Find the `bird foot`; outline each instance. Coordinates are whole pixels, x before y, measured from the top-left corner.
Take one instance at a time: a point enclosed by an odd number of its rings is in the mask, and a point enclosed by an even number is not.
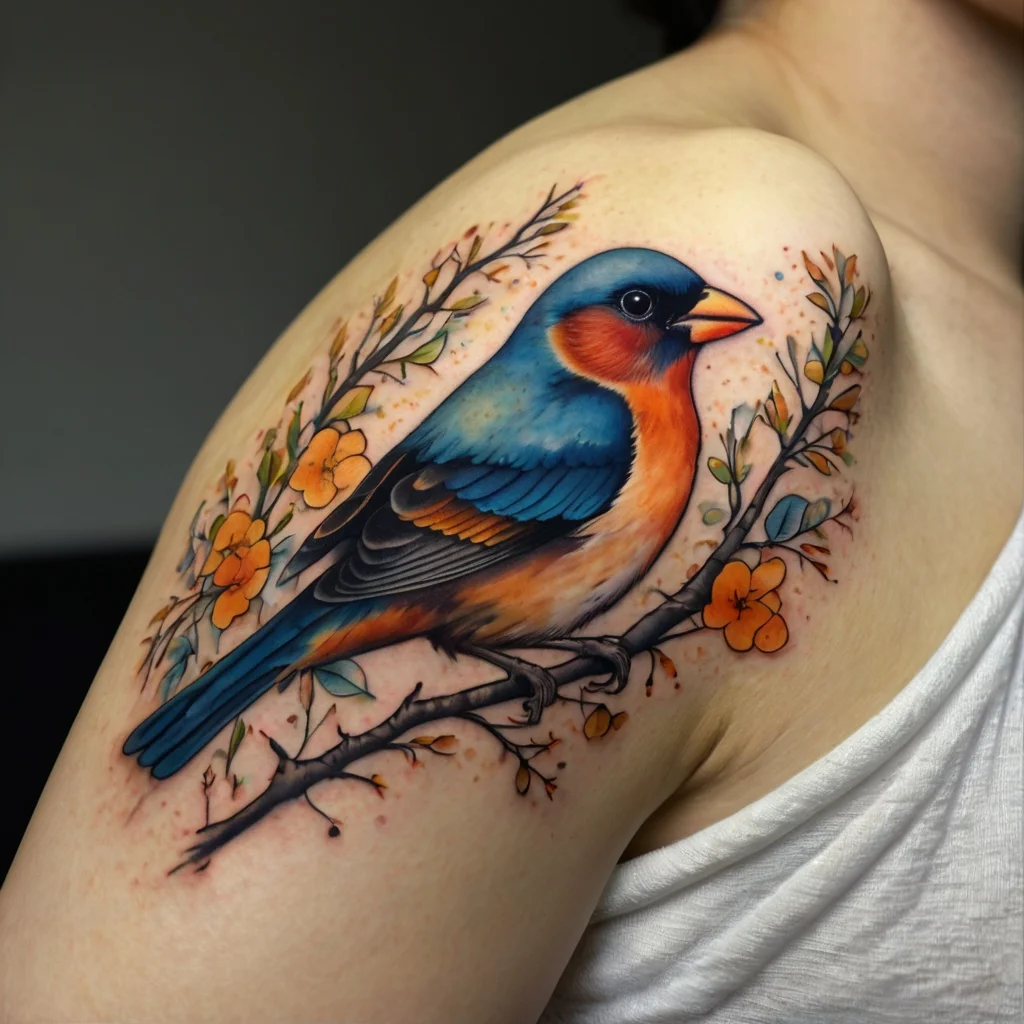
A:
[[[557,641],[549,645],[559,649],[572,651],[582,657],[592,657],[604,661],[609,667],[610,677],[606,680],[589,684],[587,689],[591,691],[601,691],[614,694],[622,691],[628,682],[633,656],[619,638],[610,636],[603,637],[573,638]]]
[[[512,680],[525,681],[530,687],[530,695],[522,704],[527,717],[523,724],[531,726],[538,724],[545,709],[555,702],[558,692],[558,686],[553,676],[547,669],[528,661],[503,652],[477,646],[464,648],[466,653],[504,669]]]
[[[551,673],[542,667],[529,662],[520,660],[518,665],[511,670],[514,677],[524,679],[530,686],[532,695],[523,702],[523,708],[527,716],[526,724],[532,726],[539,724],[545,709],[555,702],[557,695],[557,684]]]

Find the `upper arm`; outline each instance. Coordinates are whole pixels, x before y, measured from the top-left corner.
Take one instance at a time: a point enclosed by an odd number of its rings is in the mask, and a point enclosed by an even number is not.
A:
[[[308,307],[253,374],[205,444],[181,489],[144,578],[60,758],[4,893],[8,998],[19,1016],[181,1019],[526,1020],[540,1012],[622,850],[644,822],[694,769],[721,725],[713,680],[771,679],[801,645],[799,615],[829,584],[817,574],[747,595],[771,629],[741,654],[743,628],[724,629],[737,605],[714,582],[727,562],[791,557],[745,543],[834,544],[827,576],[853,564],[851,543],[836,524],[860,469],[844,464],[847,431],[876,355],[876,310],[885,303],[885,264],[870,226],[838,174],[796,147],[750,132],[677,134],[641,129],[588,136],[523,152],[478,176],[470,167],[387,232]],[[341,551],[315,542],[297,580],[281,582],[283,564],[359,483],[456,391],[481,387],[474,401],[434,421],[419,448],[425,462],[512,465],[517,457],[578,473],[561,532],[522,543],[511,559],[461,563],[404,604],[378,588],[351,613],[326,602],[285,618]],[[591,255],[630,246],[666,254],[758,311],[764,325],[698,348],[691,396],[598,381],[591,401],[563,407],[535,362],[485,369],[546,289]],[[244,678],[253,696],[178,773],[158,782],[121,750],[131,729],[246,643],[253,652]],[[523,680],[451,647],[463,639],[505,649],[522,617],[533,636],[547,614],[550,640],[572,619],[579,634],[624,636],[634,661],[622,693],[588,692],[594,661],[568,652],[516,653],[557,669],[561,697],[534,728],[510,728],[525,694]],[[423,483],[462,500],[458,520],[416,505],[404,521],[451,539],[475,513],[525,522],[568,476],[551,476],[529,501],[486,508],[486,495],[462,495],[441,476]],[[400,532],[369,534],[362,520],[350,539],[367,546],[354,570],[369,579]],[[832,339],[849,358],[822,354],[829,323],[844,320],[870,290],[870,309]],[[745,445],[728,430],[748,409],[760,413]],[[697,442],[680,455],[690,421],[668,401],[692,402]],[[619,362],[575,370],[590,378],[634,372]],[[573,553],[605,532],[609,542],[583,561]],[[832,243],[848,258],[848,282],[837,280]],[[811,280],[800,249],[813,251],[823,279]],[[474,261],[480,269],[440,298],[455,275]],[[487,541],[482,528],[462,545]]]

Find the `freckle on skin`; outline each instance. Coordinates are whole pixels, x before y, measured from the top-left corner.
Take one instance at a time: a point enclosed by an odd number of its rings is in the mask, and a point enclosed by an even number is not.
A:
[[[463,756],[468,760],[472,760],[476,757],[476,753],[475,748],[470,747],[465,750]]]
[[[387,819],[385,815],[381,814],[376,816],[375,821],[376,825],[383,826],[387,823]]]

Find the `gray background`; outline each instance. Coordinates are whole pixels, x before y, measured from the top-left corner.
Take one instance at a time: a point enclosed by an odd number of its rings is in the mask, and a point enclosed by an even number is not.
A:
[[[82,4],[65,2],[7,4],[0,29],[0,204],[0,330],[3,427],[0,431],[0,555],[150,543],[191,458],[220,410],[273,339],[321,286],[362,246],[423,192],[493,139],[542,110],[660,56],[660,31],[615,0],[519,0],[515,5],[434,0],[411,2]]]

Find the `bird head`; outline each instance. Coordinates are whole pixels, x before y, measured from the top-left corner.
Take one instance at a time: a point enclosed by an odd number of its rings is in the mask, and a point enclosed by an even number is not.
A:
[[[761,318],[749,305],[729,293],[709,285],[689,267],[664,253],[642,248],[618,248],[589,257],[566,272],[537,300],[529,315],[538,317],[560,362],[575,373],[615,388],[646,382],[656,382],[681,363],[690,368],[698,346],[730,336],[762,322]]]

